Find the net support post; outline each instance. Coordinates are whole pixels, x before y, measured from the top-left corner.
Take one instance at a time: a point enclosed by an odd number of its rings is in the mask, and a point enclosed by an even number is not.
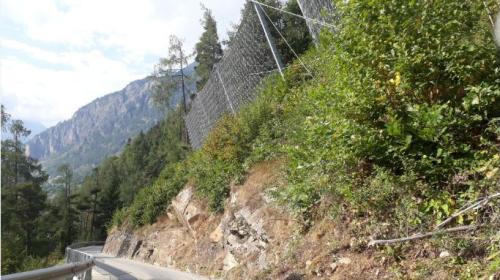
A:
[[[313,29],[311,25],[306,18],[306,24],[313,39],[313,41],[317,48],[319,41],[317,34]],[[304,9],[303,5],[300,0],[298,0],[297,3],[303,15],[305,15]]]
[[[278,68],[279,72],[283,79],[284,79],[284,75],[283,71],[284,67],[281,57],[277,49],[274,39],[271,34],[269,27],[265,18],[264,17],[263,13],[262,8],[261,6],[254,2],[253,3],[253,4],[262,27],[269,46],[271,50],[274,59]]]
[[[219,71],[218,67],[216,65],[215,70],[219,80],[222,85],[225,96],[230,107],[231,111],[233,115],[235,114],[235,110],[232,103],[230,98],[227,92],[226,88]]]

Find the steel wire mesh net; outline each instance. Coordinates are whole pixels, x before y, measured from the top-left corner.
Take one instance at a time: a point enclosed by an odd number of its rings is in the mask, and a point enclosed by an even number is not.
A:
[[[230,42],[230,46],[225,50],[224,55],[220,62],[215,65],[210,77],[206,84],[191,103],[190,110],[186,116],[185,120],[190,142],[193,149],[197,149],[201,147],[204,141],[221,116],[227,113],[235,113],[243,106],[253,100],[258,92],[256,88],[261,82],[264,77],[277,68],[263,30],[252,2],[247,2],[244,9],[242,19],[236,34]],[[315,41],[322,27],[318,22],[331,22],[332,15],[334,10],[331,0],[298,0],[304,16],[308,18],[307,23]]]
[[[215,66],[207,83],[197,95],[191,104],[191,108],[185,119],[191,144],[194,149],[200,148],[205,139],[220,117],[226,113],[237,112],[240,108],[254,99],[256,94],[256,87],[265,75],[264,74],[276,68],[262,28],[256,16],[252,5],[247,4],[243,14],[243,18],[236,34],[220,62]]]
[[[326,27],[320,23],[333,24],[333,16],[335,11],[332,0],[297,0],[304,16],[307,18],[306,22],[312,35],[314,40],[317,42],[319,37],[320,31]]]

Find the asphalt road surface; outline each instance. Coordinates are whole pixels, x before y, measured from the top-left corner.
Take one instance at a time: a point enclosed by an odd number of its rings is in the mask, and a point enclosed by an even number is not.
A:
[[[116,257],[102,253],[102,246],[90,246],[76,249],[94,256],[96,265],[92,272],[92,279],[99,280],[109,279],[130,280],[208,280],[208,278],[163,267],[156,266],[122,258]]]

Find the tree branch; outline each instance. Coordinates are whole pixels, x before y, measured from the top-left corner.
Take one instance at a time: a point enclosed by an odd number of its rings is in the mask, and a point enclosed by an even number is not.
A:
[[[455,213],[439,224],[435,227],[436,230],[441,228],[445,225],[452,221],[455,218],[473,209],[479,209],[483,207],[491,200],[500,197],[500,193],[496,193],[496,194],[491,195],[478,200],[474,203],[467,207]]]
[[[416,234],[412,236],[394,239],[382,240],[372,240],[368,243],[368,247],[373,247],[371,246],[390,244],[394,243],[403,242],[430,237],[434,235],[446,233],[452,233],[454,232],[470,230],[478,228],[480,226],[474,225],[471,225],[467,226],[461,226],[442,230],[438,230],[430,232]]]

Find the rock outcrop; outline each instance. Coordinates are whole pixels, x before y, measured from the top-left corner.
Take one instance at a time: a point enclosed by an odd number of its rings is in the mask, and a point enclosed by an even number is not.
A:
[[[265,188],[276,181],[277,175],[276,168],[272,168],[272,163],[266,163],[253,168],[244,184],[232,186],[231,196],[228,200],[226,210],[223,214],[213,214],[209,212],[205,203],[196,198],[193,194],[193,186],[189,185],[184,188],[172,202],[167,213],[154,224],[136,231],[121,229],[114,229],[108,237],[104,250],[107,253],[135,259],[163,266],[170,266],[198,273],[217,277],[224,276],[242,279],[240,275],[252,276],[277,261],[275,254],[276,248],[285,245],[281,242],[292,236],[297,226],[287,213],[272,204],[266,194]]]

